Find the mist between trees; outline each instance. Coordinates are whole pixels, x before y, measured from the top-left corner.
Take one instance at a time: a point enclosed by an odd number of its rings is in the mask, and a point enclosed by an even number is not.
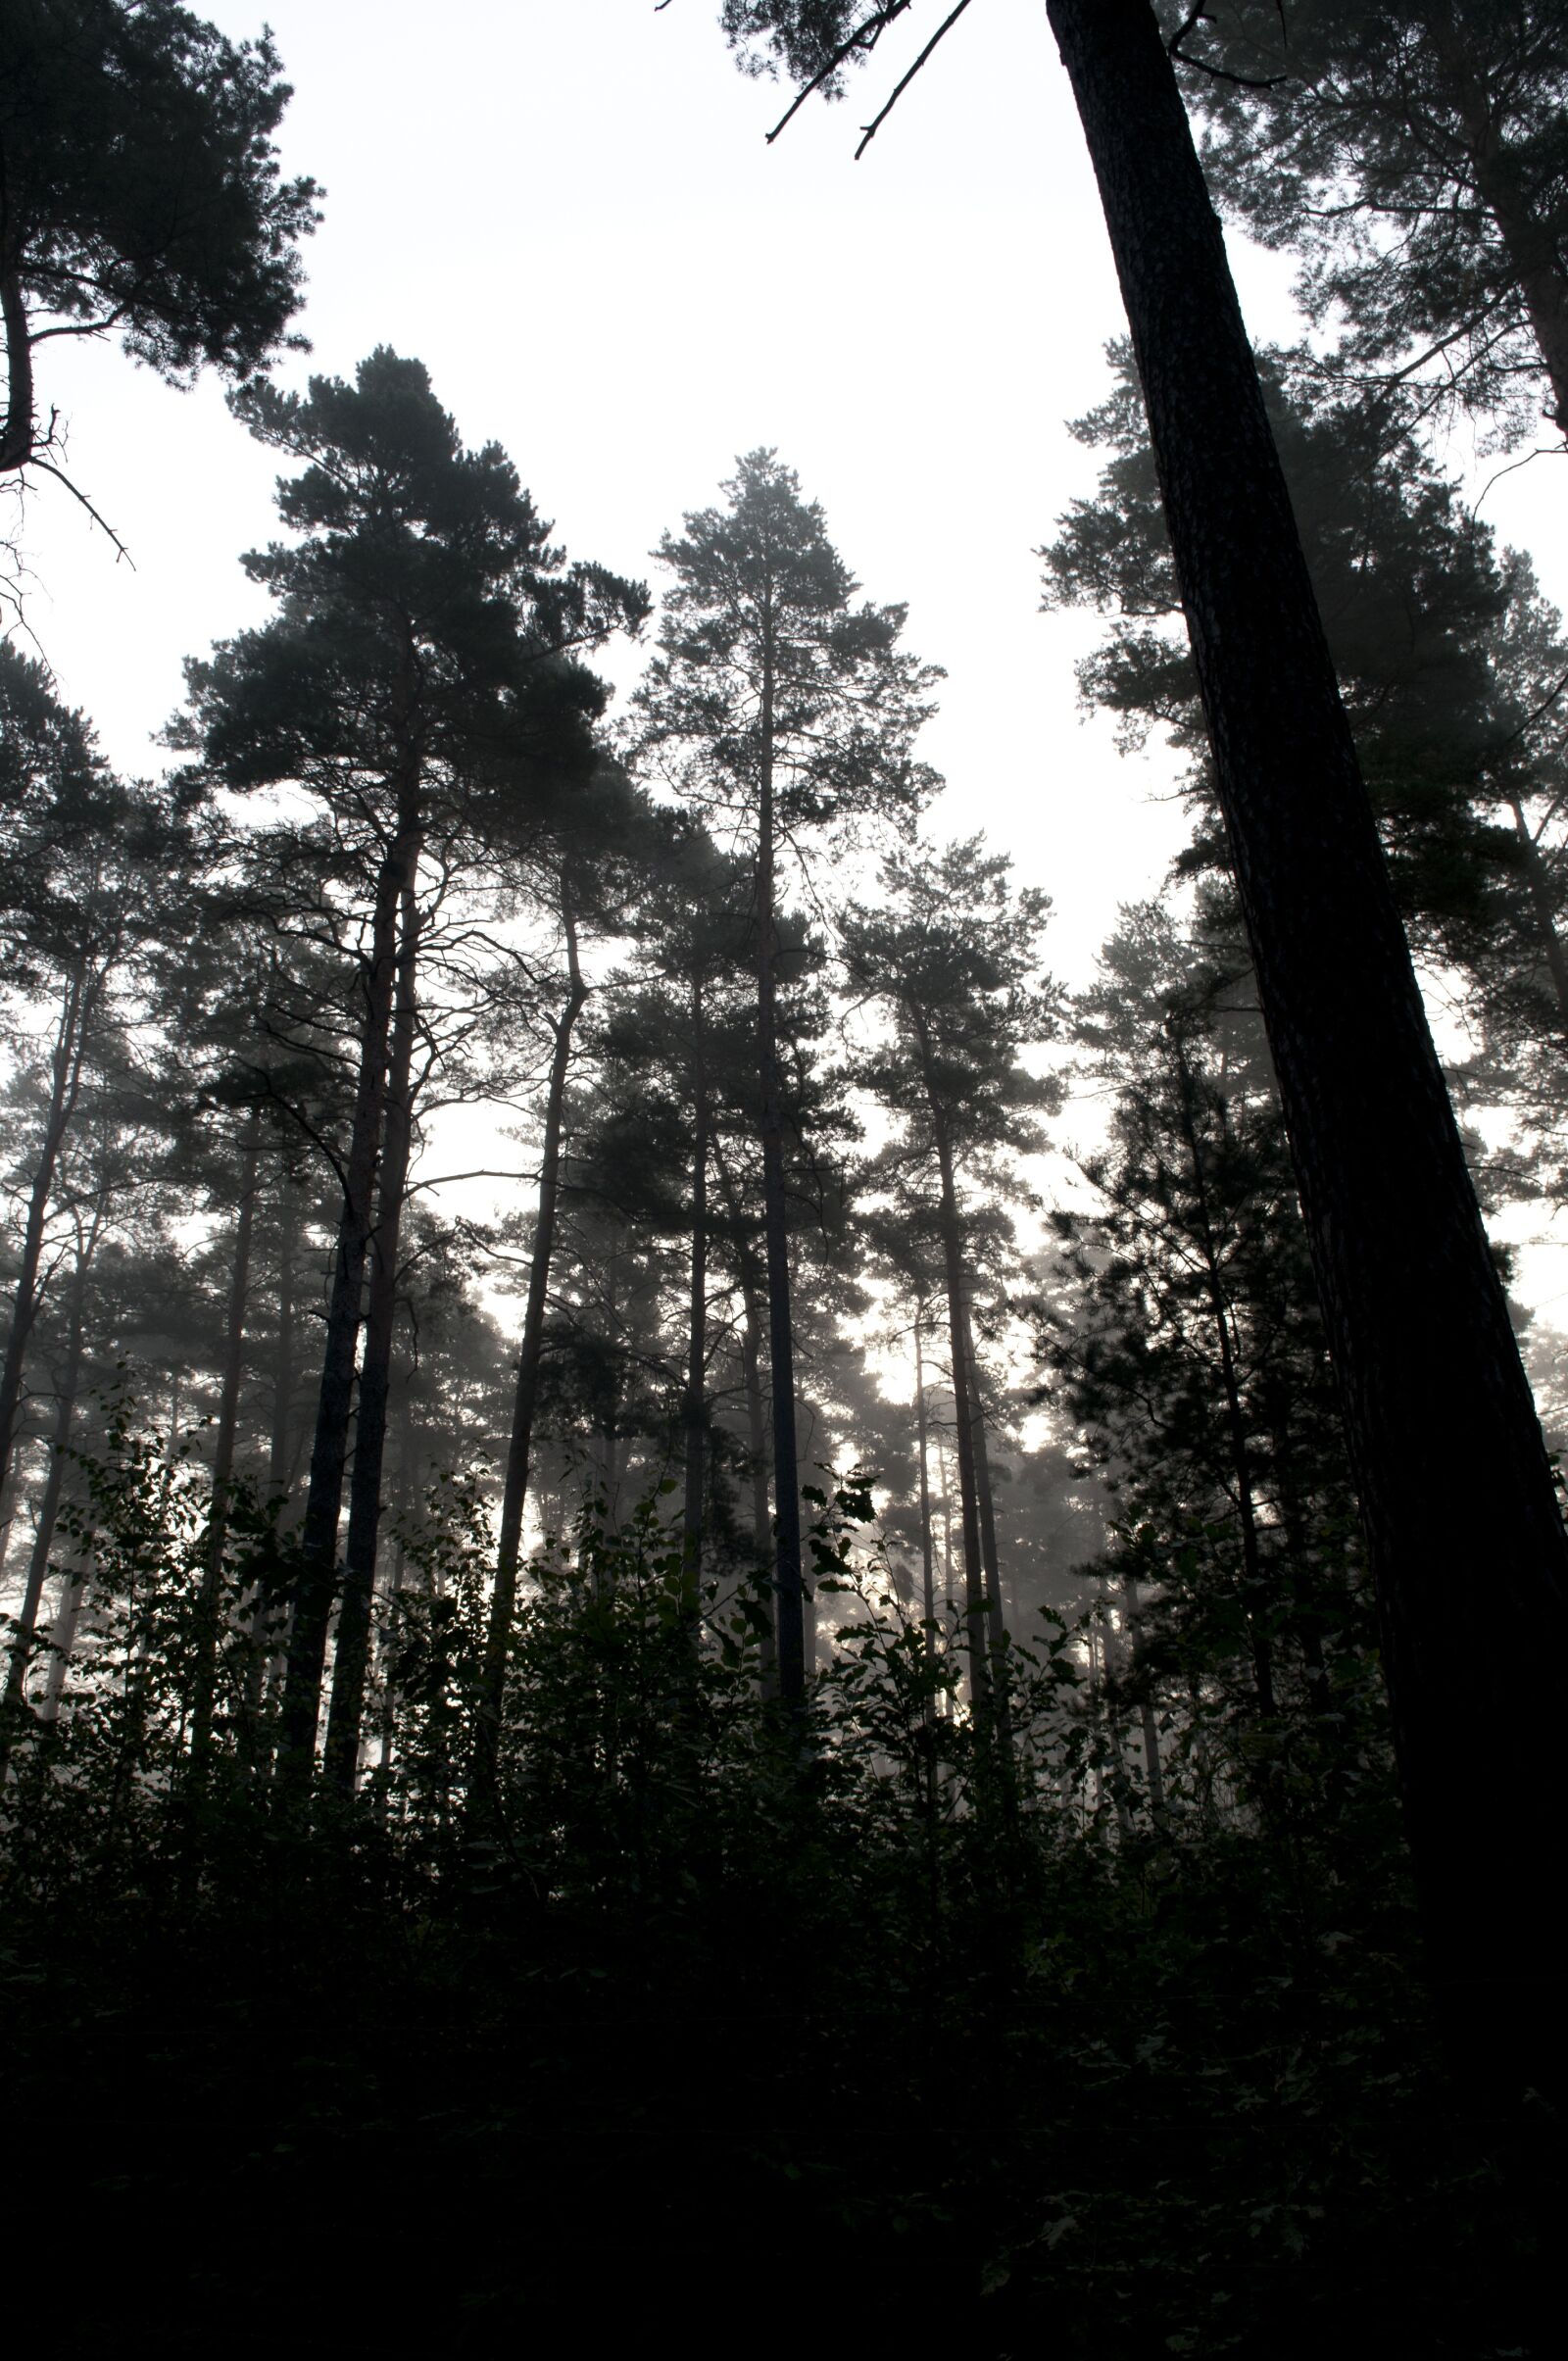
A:
[[[276,175],[281,66],[159,0],[7,0],[4,467],[59,473],[41,384],[53,334],[114,332],[172,379],[218,368],[236,424],[278,456],[277,538],[240,561],[269,603],[256,625],[192,657],[156,780],[121,780],[20,629],[0,649],[8,1338],[0,1388],[5,1674],[0,1842],[18,2109],[40,2212],[81,2187],[96,2218],[39,2232],[29,2297],[87,2255],[71,2349],[101,2351],[129,2318],[193,2350],[222,2305],[247,2350],[326,2321],[340,2349],[672,2332],[699,2299],[717,2350],[781,2302],[820,2345],[1303,2355],[1355,2329],[1412,2352],[1535,2353],[1555,2168],[1561,2028],[1548,1974],[1563,1523],[1516,1331],[1557,1442],[1561,1372],[1516,1305],[1481,1211],[1561,1205],[1568,1165],[1568,640],[1530,569],[1465,509],[1430,439],[1444,405],[1483,417],[1502,449],[1562,412],[1562,34],[1530,6],[1170,10],[1052,0],[1128,304],[1103,404],[1073,429],[1102,460],[1098,489],[1041,531],[1044,600],[1103,615],[1082,697],[1180,754],[1193,832],[1162,900],[1126,908],[1085,989],[1051,975],[1051,908],[920,756],[944,677],[898,606],[869,603],[786,453],[750,451],[660,541],[646,584],[567,551],[499,443],[469,444],[420,361],[388,348],[289,393],[264,372],[290,333],[317,187]],[[744,65],[833,97],[911,9],[728,1],[720,19]],[[1192,82],[1216,197],[1302,261],[1303,342],[1252,364],[1176,77]],[[67,149],[87,104],[131,164],[113,187]],[[620,636],[646,660],[618,709],[594,665]],[[195,236],[168,187],[171,122],[190,144]],[[1465,1044],[1441,1071],[1411,959]],[[177,2298],[144,2259],[178,2220]],[[905,57],[895,98],[965,9]]]

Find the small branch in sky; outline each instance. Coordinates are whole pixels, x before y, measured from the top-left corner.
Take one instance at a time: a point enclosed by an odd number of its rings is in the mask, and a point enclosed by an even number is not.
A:
[[[766,135],[767,145],[776,140],[808,97],[826,82],[846,60],[858,51],[868,53],[875,45],[882,31],[911,4],[911,0],[889,0],[867,19],[843,42],[826,63],[797,93],[780,121]]]
[[[1278,88],[1287,76],[1255,77],[1243,75],[1189,55],[1182,46],[1189,34],[1211,16],[1211,11],[1199,0],[1166,44],[1168,53],[1174,62],[1194,68],[1215,79],[1240,87],[1257,90]]]
[[[965,11],[971,0],[957,0],[957,4],[939,27],[895,87],[888,99],[869,124],[862,126],[862,136],[855,152],[855,161],[858,160],[905,91],[920,72],[945,36]]]
[[[87,512],[89,516],[107,534],[119,554],[135,570],[134,562],[118,534],[89,499],[61,468],[37,456],[35,451],[28,464],[49,474],[59,481]]]

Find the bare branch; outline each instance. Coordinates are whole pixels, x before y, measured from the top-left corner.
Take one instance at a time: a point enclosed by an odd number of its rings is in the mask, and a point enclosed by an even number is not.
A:
[[[858,160],[905,91],[923,68],[940,43],[968,7],[970,0],[957,0],[957,4],[939,27],[895,87],[888,99],[869,124],[862,127],[862,136],[855,152],[855,162]]]

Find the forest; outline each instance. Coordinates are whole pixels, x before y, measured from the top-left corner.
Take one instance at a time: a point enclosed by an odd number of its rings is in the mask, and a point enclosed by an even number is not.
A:
[[[1072,436],[1086,470],[1058,515],[1009,514],[1048,617],[1075,616],[1081,712],[1172,766],[1181,849],[1078,974],[1054,950],[1074,888],[976,815],[932,754],[948,674],[781,443],[718,450],[635,573],[579,547],[545,446],[509,450],[397,332],[327,368],[304,344],[311,240],[343,193],[290,168],[288,58],[270,30],[162,0],[0,0],[0,2016],[18,2332],[67,2354],[723,2351],[1314,2361],[1328,2348],[1499,2361],[1547,2352],[1563,2190],[1559,1882],[1568,1360],[1510,1242],[1568,1204],[1568,627],[1454,453],[1560,504],[1568,408],[1568,17],[1537,0],[1045,0],[1052,57],[1086,148],[1125,320]],[[276,479],[269,517],[137,775],[53,655],[39,518],[76,516],[130,615],[116,481],[82,471],[68,431],[68,356],[99,344],[172,409],[220,387],[233,462]],[[1012,36],[991,0],[599,0],[607,78],[620,14],[692,20],[779,156],[818,119],[871,172],[897,138],[940,180],[948,65],[961,41],[1004,78]],[[1227,257],[1247,242],[1290,271],[1293,336],[1250,337]],[[169,486],[161,531],[177,550],[208,491]],[[933,499],[923,527],[962,568],[965,521]]]

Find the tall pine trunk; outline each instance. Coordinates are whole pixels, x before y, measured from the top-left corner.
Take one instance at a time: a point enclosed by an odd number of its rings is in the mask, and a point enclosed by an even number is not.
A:
[[[771,622],[764,622],[760,756],[760,791],[757,894],[759,1011],[764,1231],[766,1260],[774,1501],[774,1623],[778,1695],[787,1711],[801,1711],[805,1701],[806,1648],[787,1203],[785,1180],[783,1094],[777,1036],[775,826],[773,771],[774,684]]]
[[[924,1303],[918,1302],[913,1335],[915,1365],[915,1408],[922,1577],[922,1598],[925,1628],[925,1655],[928,1673],[934,1673],[937,1646],[934,1550],[928,1458],[928,1423],[923,1353]],[[937,1714],[934,1681],[923,1704],[923,1718],[929,1724]]]
[[[472,1777],[475,1795],[483,1799],[493,1795],[505,1699],[506,1674],[511,1648],[550,1278],[558,1210],[564,1099],[575,1024],[589,994],[580,970],[575,915],[569,885],[563,882],[562,908],[568,968],[568,997],[554,1028],[555,1042],[548,1089],[540,1169],[540,1189],[522,1339],[519,1353],[497,1554],[497,1568],[489,1614],[475,1726]]]
[[[400,900],[400,938],[375,1225],[370,1244],[370,1277],[359,1388],[344,1573],[323,1760],[326,1777],[345,1795],[353,1793],[357,1777],[368,1655],[395,1323],[401,1230],[413,1138],[413,1063],[417,1015],[417,966],[420,915],[412,879],[404,884]]]
[[[77,1259],[69,1303],[66,1358],[60,1381],[54,1433],[50,1443],[50,1462],[8,1666],[0,1724],[0,1780],[19,1724],[61,1501],[67,1461],[76,1408],[84,1346],[85,1300],[90,1268],[102,1223],[105,1200],[99,1198],[84,1236],[78,1232]]]
[[[1513,816],[1522,863],[1541,947],[1552,980],[1560,1028],[1568,1033],[1568,955],[1558,930],[1556,899],[1550,874],[1537,839],[1529,825],[1521,799],[1510,795],[1507,803]]]
[[[1227,264],[1175,79],[1150,0],[1047,0],[1100,185],[1139,368],[1236,874],[1301,1193],[1377,1587],[1384,1659],[1432,1973],[1455,2043],[1499,2090],[1558,2082],[1561,2015],[1546,1983],[1558,1955],[1545,1862],[1556,1842],[1555,1732],[1563,1721],[1568,1548],[1545,1451],[1396,911]],[[1476,1645],[1477,1615],[1487,1629],[1532,1633],[1528,1654]]]
[[[0,1366],[0,1558],[9,1533],[12,1467],[20,1424],[26,1352],[44,1291],[40,1278],[44,1234],[60,1154],[79,1098],[87,1034],[102,977],[82,964],[66,982],[51,1056],[50,1095],[29,1192],[12,1302],[12,1316],[4,1359]]]
[[[992,1716],[992,1692],[989,1634],[974,1445],[973,1390],[969,1372],[962,1243],[953,1157],[945,1114],[935,1100],[931,1109],[940,1179],[939,1222],[944,1263],[951,1371],[955,1407],[955,1448],[957,1466],[971,1698],[977,1726],[984,1731]]]
[[[212,1481],[212,1501],[202,1581],[197,1609],[196,1657],[192,1686],[190,1760],[199,1776],[211,1747],[217,1686],[220,1588],[237,1431],[238,1405],[242,1375],[261,1136],[260,1103],[250,1109],[242,1147],[240,1184],[225,1330],[224,1355]]]
[[[348,1449],[365,1272],[372,1227],[374,1181],[381,1148],[400,908],[403,891],[416,878],[420,845],[411,810],[417,783],[411,780],[396,834],[388,846],[377,875],[369,955],[363,975],[365,1009],[361,1031],[356,1098],[328,1303],[321,1377],[301,1545],[302,1567],[294,1601],[280,1714],[280,1775],[295,1790],[308,1784],[313,1770],[330,1614],[335,1587],[337,1541]]]
[[[701,1585],[707,1454],[707,1348],[709,1107],[704,1037],[705,1013],[702,982],[694,977],[691,990],[694,1129],[692,1148],[692,1240],[689,1286],[687,1369],[684,1405],[685,1452],[682,1525],[684,1612],[695,1642],[701,1610]]]
[[[1188,1155],[1199,1220],[1199,1244],[1205,1293],[1219,1360],[1233,1490],[1237,1505],[1243,1553],[1244,1614],[1248,1632],[1259,1713],[1271,1719],[1276,1709],[1271,1643],[1266,1619],[1267,1586],[1262,1564],[1249,1424],[1243,1401],[1230,1305],[1221,1265],[1218,1238],[1210,1209],[1208,1184],[1197,1124],[1191,1067],[1175,1026],[1167,1026],[1178,1086],[1179,1125]]]
[[[1473,63],[1469,40],[1450,6],[1433,8],[1430,25],[1434,45],[1446,68],[1467,145],[1477,193],[1491,216],[1524,300],[1527,317],[1544,363],[1552,391],[1551,418],[1568,437],[1568,285],[1559,239],[1548,219],[1544,221],[1530,183],[1541,179],[1539,166],[1500,136],[1491,96]]]
[[[768,1504],[767,1421],[761,1375],[763,1338],[760,1299],[738,1191],[721,1144],[715,1135],[712,1151],[735,1249],[736,1266],[742,1302],[741,1359],[747,1417],[754,1548],[759,1571],[768,1568],[772,1560],[771,1519]],[[764,1698],[777,1695],[776,1621],[772,1585],[769,1580],[760,1648],[760,1686]]]

